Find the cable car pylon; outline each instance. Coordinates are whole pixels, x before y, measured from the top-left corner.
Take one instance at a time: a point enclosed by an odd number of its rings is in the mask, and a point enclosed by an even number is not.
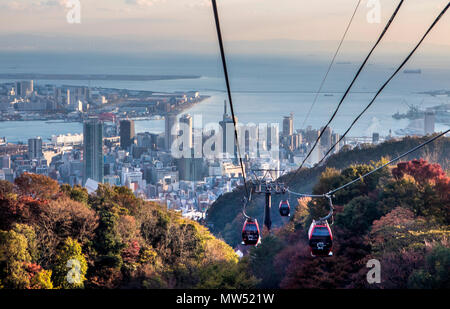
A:
[[[254,191],[257,194],[265,194],[265,208],[264,221],[264,225],[270,232],[272,224],[271,215],[272,195],[285,195],[288,191],[288,190],[284,183],[277,180],[270,179],[266,178],[266,174],[273,172],[280,172],[280,170],[274,169],[256,169],[251,171],[256,175],[252,181],[253,187],[255,188]],[[264,172],[262,178],[259,178],[256,174],[256,172]],[[283,206],[283,214],[287,211]],[[280,208],[280,215],[281,213],[281,206]]]

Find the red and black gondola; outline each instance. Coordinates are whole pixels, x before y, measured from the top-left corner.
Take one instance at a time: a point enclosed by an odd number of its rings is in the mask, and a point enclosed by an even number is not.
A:
[[[279,206],[279,211],[281,216],[285,217],[290,216],[290,205],[288,200],[281,200]]]
[[[311,225],[308,233],[310,250],[313,257],[320,256],[322,257],[327,256],[333,256],[332,250],[333,240],[333,236],[329,225],[326,219],[319,221],[313,221]]]
[[[242,236],[243,244],[257,246],[260,242],[260,232],[258,223],[256,219],[251,218],[247,218],[244,224],[242,231]]]

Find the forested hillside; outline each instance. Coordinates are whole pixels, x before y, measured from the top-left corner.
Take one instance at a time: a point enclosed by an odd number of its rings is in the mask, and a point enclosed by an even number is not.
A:
[[[393,158],[426,141],[430,137],[407,137],[400,140],[391,140],[378,145],[365,145],[361,147],[350,150],[344,149],[327,160],[324,166],[319,166],[309,169],[305,168],[300,171],[293,178],[291,173],[284,176],[284,181],[289,180],[289,186],[292,191],[310,193],[313,187],[318,181],[322,173],[328,168],[333,168],[339,170],[344,169],[353,164],[368,164],[379,161],[383,158]],[[240,242],[242,225],[244,221],[242,213],[242,198],[244,195],[242,188],[238,188],[233,192],[225,194],[218,199],[208,211],[207,220],[211,230],[215,235],[222,238],[231,245],[235,246]],[[439,139],[404,158],[404,160],[410,160],[418,158],[422,158],[430,162],[439,163],[445,172],[450,168],[450,138],[443,137]],[[252,203],[248,206],[247,211],[249,215],[257,218],[259,222],[263,222],[264,208],[264,196],[258,196],[254,195]],[[272,199],[272,210],[271,215],[274,226],[280,226],[285,223],[278,213],[278,204],[281,197],[274,196]],[[288,196],[292,206],[296,204],[295,196]]]
[[[163,206],[136,198],[128,188],[100,185],[95,194],[89,195],[84,188],[61,185],[48,177],[25,173],[13,183],[0,180],[0,288],[40,289],[64,288],[242,288],[450,288],[450,178],[447,171],[450,140],[446,138],[426,147],[413,156],[426,158],[412,159],[381,169],[355,184],[337,192],[333,198],[335,213],[332,228],[334,239],[333,257],[311,258],[307,238],[307,230],[312,220],[325,214],[328,208],[326,199],[297,199],[291,195],[292,216],[282,222],[278,213],[276,200],[273,207],[273,219],[278,225],[270,233],[264,232],[261,245],[250,249],[250,254],[239,260],[230,245],[214,237],[204,226],[181,217],[178,213],[166,210]],[[328,166],[299,171],[292,188],[298,192],[308,187],[313,194],[321,194],[348,182],[386,162],[385,154],[396,155],[422,142],[422,139],[409,138],[402,141],[392,141],[375,147],[344,151],[330,158]],[[221,197],[209,213],[209,222],[214,224],[214,232],[223,237],[232,245],[239,243],[243,220],[241,213],[242,192],[237,191]],[[372,258],[381,262],[381,284],[369,285],[366,280],[367,269],[366,264]],[[247,212],[262,221],[264,203],[255,199]]]
[[[44,176],[24,173],[14,184],[0,180],[0,288],[37,289],[66,288],[246,288],[254,286],[256,279],[246,273],[245,265],[238,262],[238,258],[230,246],[212,236],[206,228],[192,221],[184,219],[177,213],[165,210],[162,206],[137,199],[129,189],[122,187],[110,187],[101,185],[95,194],[89,195],[85,189],[66,185],[60,187],[57,182]]]
[[[362,182],[336,193],[334,199],[336,210],[332,228],[334,235],[333,257],[317,258],[311,257],[307,239],[307,231],[312,219],[326,214],[328,206],[326,200],[305,198],[298,201],[295,214],[287,224],[263,237],[262,244],[250,251],[249,260],[250,271],[261,280],[259,287],[302,288],[450,288],[450,179],[438,164],[431,164],[423,160],[403,161],[393,168],[384,168],[374,173]],[[313,193],[318,194],[342,184],[374,168],[368,165],[353,165],[340,171],[330,168],[324,171],[313,189]],[[381,282],[372,285],[367,282],[366,277],[369,270],[365,264],[372,259],[377,259],[380,263]]]

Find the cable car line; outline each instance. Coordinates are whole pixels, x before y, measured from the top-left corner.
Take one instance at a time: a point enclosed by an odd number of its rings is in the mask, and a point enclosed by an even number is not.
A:
[[[220,51],[224,73],[227,90],[227,92],[234,128],[235,141],[238,153],[239,161],[244,182],[245,195],[244,199],[244,203],[242,211],[245,218],[246,218],[242,229],[242,236],[243,244],[246,245],[256,246],[261,243],[261,236],[259,226],[256,218],[252,218],[247,215],[245,211],[247,205],[251,199],[251,194],[247,188],[247,184],[244,165],[242,159],[238,136],[237,126],[232,99],[231,90],[228,74],[227,66],[221,31],[219,18],[216,0],[212,0],[212,4],[214,15]]]
[[[401,0],[386,25],[379,37],[362,63],[352,81],[344,93],[339,103],[327,123],[321,131],[307,155],[303,160],[298,169],[292,175],[289,180],[290,182],[294,178],[296,174],[303,166],[306,161],[310,156],[314,150],[323,134],[335,117],[345,99],[365,66],[368,60],[386,33],[396,16],[402,5],[405,0]]]
[[[289,190],[289,192],[295,195],[302,197],[309,197],[316,198],[325,197],[330,198],[337,192],[359,181],[361,181],[366,177],[387,166],[397,161],[413,152],[414,152],[441,137],[445,135],[450,132],[450,129],[440,133],[432,138],[417,146],[400,155],[386,163],[359,177],[341,186],[326,193],[319,195],[313,195],[294,192]]]
[[[250,190],[249,197],[244,197],[243,204],[244,204],[243,209],[243,214],[246,219],[252,218],[246,214],[246,209],[247,205],[251,202],[252,198],[252,187]]]
[[[415,47],[404,60],[396,70],[377,92],[373,98],[370,102],[353,121],[345,132],[336,143],[335,142],[318,163],[318,164],[322,163],[325,159],[330,153],[345,137],[356,123],[361,117],[371,106],[379,95],[389,83],[404,66],[409,60],[427,36],[438,22],[448,9],[450,6],[450,1],[428,29],[420,40]]]
[[[212,4],[214,15],[216,27],[221,56],[225,79],[227,90],[228,97],[234,128],[235,141],[238,152],[239,160],[240,165],[244,182],[244,187],[246,194],[248,200],[249,192],[247,186],[245,171],[242,159],[241,152],[239,144],[237,126],[232,99],[231,91],[228,73],[226,60],[220,24],[216,0],[212,0]]]
[[[327,78],[329,74],[337,56],[344,41],[351,25],[355,16],[359,6],[360,6],[361,0],[358,0],[358,2],[350,19],[338,46],[334,54],[326,72],[316,93],[312,103],[303,122],[300,128],[304,128],[305,125],[317,101],[318,97],[321,92]]]

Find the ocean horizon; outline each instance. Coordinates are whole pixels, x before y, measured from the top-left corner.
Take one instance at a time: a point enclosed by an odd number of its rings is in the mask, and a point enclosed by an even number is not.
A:
[[[59,54],[38,52],[8,53],[0,52],[0,69],[2,73],[67,74],[198,75],[202,77],[195,79],[160,80],[143,81],[35,80],[36,84],[68,85],[168,92],[196,90],[211,97],[184,112],[202,116],[204,124],[221,120],[223,112],[223,103],[226,98],[224,79],[219,56],[181,56],[135,57],[131,55],[110,55],[102,57],[97,54]],[[302,125],[330,61],[308,59],[301,57],[262,56],[258,57],[231,56],[228,60],[233,100],[237,117],[241,123],[277,123],[281,124],[283,116],[294,113],[294,129],[303,129]],[[394,120],[391,114],[408,111],[408,105],[417,105],[423,108],[450,102],[450,97],[434,97],[420,92],[444,89],[450,90],[450,67],[436,67],[431,60],[428,66],[422,56],[418,62],[414,58],[403,69],[422,69],[422,74],[406,74],[400,72],[378,98],[373,105],[350,132],[349,136],[369,136],[374,132],[385,135],[408,126],[409,120]],[[389,62],[376,63],[376,56],[363,71],[331,126],[336,133],[343,133],[354,117],[363,109],[400,61],[396,58]],[[362,55],[350,61],[336,61],[306,124],[318,129],[327,121],[361,62]],[[65,124],[32,121],[27,123],[21,122],[0,122],[0,136],[11,142],[25,142],[29,137],[40,136],[47,140],[52,134],[82,133],[81,123]],[[161,132],[164,128],[164,122],[150,120],[136,122],[136,132]],[[448,127],[438,124],[435,130],[441,130]],[[13,80],[0,80],[3,84]]]

